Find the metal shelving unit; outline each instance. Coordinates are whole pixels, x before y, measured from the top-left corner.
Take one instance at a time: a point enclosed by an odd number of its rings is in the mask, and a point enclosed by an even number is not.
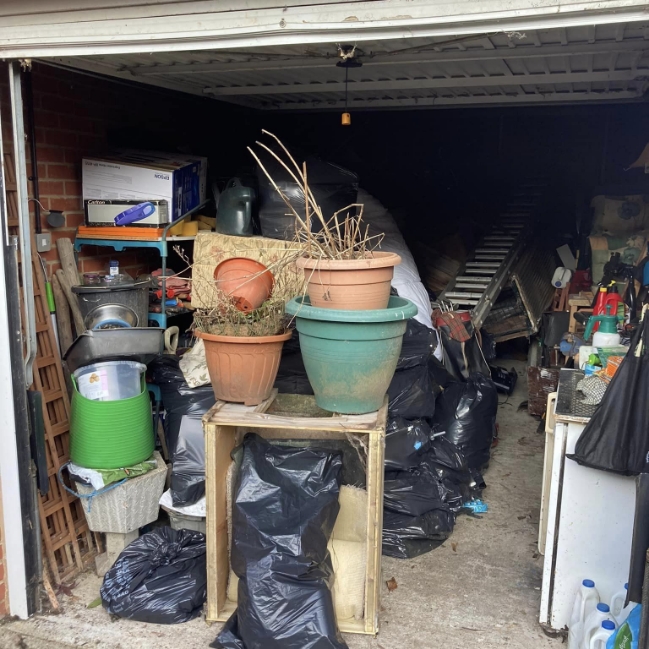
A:
[[[166,278],[168,251],[169,244],[184,241],[193,241],[195,236],[179,236],[167,237],[168,231],[182,221],[197,213],[208,205],[210,201],[205,201],[200,205],[179,217],[164,228],[162,236],[158,239],[148,241],[144,240],[100,238],[93,238],[75,237],[74,248],[77,254],[83,245],[92,245],[112,248],[116,251],[120,252],[128,248],[147,248],[156,250],[160,253],[162,270],[161,287],[162,292],[161,305],[161,313],[148,313],[148,319],[156,322],[158,326],[166,329],[168,318],[164,304],[166,300]]]

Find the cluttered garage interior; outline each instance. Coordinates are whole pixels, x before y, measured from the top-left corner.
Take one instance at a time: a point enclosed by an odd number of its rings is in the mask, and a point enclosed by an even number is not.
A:
[[[649,19],[641,2],[433,2],[394,0],[338,2],[151,2],[26,1],[0,5],[0,444],[0,646],[31,649],[213,647],[220,649],[392,649],[446,647],[612,649],[649,647],[649,160]]]

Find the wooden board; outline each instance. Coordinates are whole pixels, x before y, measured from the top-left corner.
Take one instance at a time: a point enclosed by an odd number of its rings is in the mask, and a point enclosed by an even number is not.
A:
[[[226,476],[231,462],[230,453],[249,429],[268,439],[281,437],[291,439],[304,439],[347,438],[351,435],[361,440],[367,450],[366,473],[366,487],[368,494],[367,529],[367,560],[365,586],[365,614],[362,620],[350,619],[337,621],[342,632],[375,635],[378,631],[378,618],[380,607],[385,430],[387,418],[387,400],[379,411],[365,415],[323,415],[312,396],[292,395],[279,395],[275,394],[257,407],[249,407],[219,402],[203,416],[206,450],[205,468],[206,472],[207,592],[207,621],[225,622],[236,608],[236,603],[227,599],[227,588],[230,569],[228,550]]]
[[[100,239],[115,240],[130,240],[153,241],[160,240],[164,232],[164,228],[137,227],[121,226],[117,227],[105,226],[78,226],[78,238]]]

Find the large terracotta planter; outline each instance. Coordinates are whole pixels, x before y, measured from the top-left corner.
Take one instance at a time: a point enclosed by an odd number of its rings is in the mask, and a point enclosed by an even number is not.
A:
[[[264,265],[257,261],[242,257],[238,257],[225,260],[214,269],[214,278],[219,289],[236,300],[236,306],[240,311],[248,313],[262,305],[271,296],[273,285],[273,275]]]
[[[290,331],[280,335],[257,337],[242,337],[214,335],[196,331],[196,336],[204,340],[207,366],[216,399],[231,402],[238,402],[247,405],[257,405],[270,396],[278,370],[283,344],[293,335]]]
[[[373,310],[386,308],[390,297],[390,286],[395,266],[401,262],[400,256],[390,252],[370,252],[364,259],[345,260],[314,259],[302,257],[297,260],[296,265],[304,270],[308,294],[312,307],[342,310]]]

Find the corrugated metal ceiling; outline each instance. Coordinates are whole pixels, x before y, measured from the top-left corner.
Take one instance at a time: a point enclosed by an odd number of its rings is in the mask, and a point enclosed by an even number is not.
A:
[[[351,108],[450,107],[455,106],[640,100],[645,92],[649,70],[649,22],[467,36],[451,39],[410,39],[362,42],[356,51],[363,67],[349,69],[348,103]],[[335,65],[339,59],[337,44],[310,45],[228,51],[224,50],[64,58],[56,60],[66,65],[121,78],[206,96],[265,110],[318,110],[339,109],[345,106],[345,70]]]

